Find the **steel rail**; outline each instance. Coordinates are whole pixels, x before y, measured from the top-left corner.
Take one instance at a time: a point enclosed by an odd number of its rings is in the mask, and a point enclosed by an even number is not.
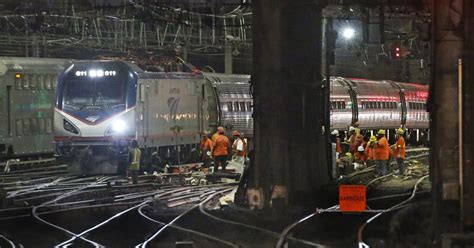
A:
[[[101,227],[102,226],[107,224],[113,220],[135,209],[152,201],[152,199],[149,199],[139,204],[120,212],[107,219],[96,225],[76,235],[75,235],[68,240],[65,241],[55,246],[56,247],[65,247],[69,246],[71,242],[75,240],[77,238],[83,238],[83,234],[84,235],[88,233]]]
[[[186,228],[173,224],[172,224],[168,227],[172,228],[186,232],[188,232],[208,239],[222,243],[230,247],[236,248],[240,247],[239,246],[225,240],[217,238],[213,236],[200,232],[190,229]],[[144,213],[143,212],[143,208],[147,206],[148,205],[142,205],[138,210],[139,214],[149,221],[159,224],[163,226],[167,224],[166,223],[156,220],[148,216]]]
[[[362,238],[364,227],[380,216],[386,213],[402,207],[407,203],[413,199],[416,194],[417,188],[418,190],[418,185],[425,179],[429,177],[429,175],[424,175],[426,176],[421,177],[416,183],[413,189],[411,196],[405,200],[383,211],[378,213],[372,217],[367,220],[358,230],[358,236],[357,234],[359,247],[369,247],[368,245],[363,242],[363,238]]]
[[[231,191],[235,188],[232,187],[228,187],[228,188],[215,192],[214,192],[206,199],[199,204],[196,204],[191,207],[176,217],[171,221],[164,226],[162,227],[149,238],[142,243],[134,247],[145,248],[148,244],[150,242],[160,234],[168,227],[172,225],[177,221],[187,214],[193,210],[198,207],[204,202],[208,201],[216,196],[216,195]]]
[[[42,222],[46,224],[64,232],[72,236],[78,235],[73,232],[57,225],[40,218],[37,211],[41,208],[47,205],[75,194],[76,193],[82,190],[91,186],[93,186],[97,183],[100,183],[108,180],[111,178],[106,177],[95,181],[88,185],[79,188],[75,190],[71,191],[59,196],[52,200],[46,202],[38,206],[33,207],[32,212],[33,217]],[[95,246],[93,247],[103,247],[103,246],[93,241],[87,239],[83,237],[79,237],[83,240]]]
[[[0,238],[4,239],[12,248],[15,248],[16,246],[14,242],[9,239],[5,236],[1,234],[0,233]]]
[[[278,238],[280,237],[280,233],[259,227],[239,222],[223,219],[215,216],[211,214],[204,210],[204,205],[208,200],[201,202],[199,205],[200,212],[205,215],[215,220],[222,222],[239,226],[244,227],[250,229],[257,230]],[[320,245],[309,241],[295,238],[292,237],[289,239],[299,242],[303,243],[307,245],[318,247]]]

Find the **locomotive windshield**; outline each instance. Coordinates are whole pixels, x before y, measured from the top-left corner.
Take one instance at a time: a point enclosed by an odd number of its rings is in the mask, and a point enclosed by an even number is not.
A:
[[[118,82],[113,79],[98,79],[96,80],[70,80],[65,83],[63,105],[64,107],[68,107],[76,109],[94,108],[111,109],[126,105],[125,104],[125,86],[124,82]]]
[[[94,119],[98,120],[124,110],[126,106],[126,84],[125,80],[119,80],[115,78],[100,77],[102,78],[78,78],[66,80],[64,83],[62,105],[63,110],[67,112],[81,113],[80,116],[97,116]]]

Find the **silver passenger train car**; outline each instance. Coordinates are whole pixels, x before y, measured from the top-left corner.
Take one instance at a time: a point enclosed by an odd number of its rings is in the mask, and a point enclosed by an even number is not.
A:
[[[14,158],[29,157],[53,154],[53,147],[52,143],[53,129],[54,92],[56,87],[56,80],[58,76],[70,62],[68,60],[56,59],[32,58],[6,57],[0,57],[0,158],[5,159]]]
[[[428,138],[429,116],[426,110],[426,104],[428,96],[428,86],[424,85],[406,83],[402,83],[391,81],[378,81],[365,79],[347,78],[336,77],[331,79],[331,128],[339,130],[347,130],[348,125],[358,122],[361,129],[366,130],[387,129],[388,135],[393,137],[395,129],[402,126],[408,130],[408,138],[412,143],[421,142],[425,142]]]
[[[198,146],[201,132],[214,132],[219,125],[224,126],[229,131],[237,129],[251,140],[253,135],[252,100],[249,89],[250,76],[213,73],[203,73],[198,71],[178,72],[150,72],[142,70],[133,63],[120,61],[78,61],[65,70],[58,80],[54,118],[55,134],[54,141],[57,154],[63,158],[78,162],[80,169],[96,173],[113,172],[124,167],[128,144],[131,139],[137,139],[140,147],[144,150],[144,163],[152,160],[174,164],[179,163],[194,162],[197,156],[191,156]],[[414,130],[428,128],[428,117],[426,110],[427,86],[399,83],[388,81],[374,81],[361,79],[332,78],[331,83],[331,128],[343,130],[358,120],[361,129],[372,130],[382,128],[391,130],[403,126]]]

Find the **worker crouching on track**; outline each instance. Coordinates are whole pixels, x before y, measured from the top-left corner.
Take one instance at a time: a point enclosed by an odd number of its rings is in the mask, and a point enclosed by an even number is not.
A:
[[[354,155],[354,168],[355,170],[359,170],[365,168],[368,158],[368,154],[366,153],[364,148],[363,146],[359,146],[356,153]]]
[[[213,142],[213,145],[212,154],[214,158],[214,172],[215,174],[218,170],[219,166],[223,167],[222,168],[222,171],[225,171],[226,166],[226,162],[228,155],[229,139],[225,136],[223,127],[218,127],[218,134]]]
[[[389,145],[386,138],[385,137],[385,130],[380,130],[378,131],[377,136],[378,140],[375,143],[374,151],[374,155],[376,166],[376,170],[379,175],[386,175],[388,172],[388,167],[389,153],[390,155],[389,149],[390,151]]]
[[[129,154],[129,172],[132,178],[133,184],[137,184],[138,182],[138,174],[140,167],[141,154],[141,150],[138,148],[138,144],[137,140],[132,140],[130,149]]]
[[[405,171],[405,167],[404,163],[405,157],[405,140],[403,136],[404,132],[403,128],[398,128],[397,131],[397,140],[395,144],[395,149],[393,153],[393,155],[395,158],[398,166],[399,174],[400,175],[404,175]]]
[[[202,137],[200,145],[200,158],[204,168],[209,168],[212,158],[211,154],[212,150],[212,143],[211,139],[209,139],[208,135],[205,131],[202,135]]]
[[[232,136],[234,137],[234,141],[232,147],[232,159],[230,163],[231,164],[235,167],[235,171],[238,173],[242,174],[244,169],[245,157],[246,155],[247,145],[243,139],[241,138],[241,134],[236,130],[232,132]]]

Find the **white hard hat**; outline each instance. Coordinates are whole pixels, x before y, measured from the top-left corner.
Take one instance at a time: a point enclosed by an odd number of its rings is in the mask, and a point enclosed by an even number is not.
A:
[[[360,152],[365,151],[364,147],[363,146],[359,146],[357,150]]]
[[[349,128],[349,132],[354,131],[355,131],[355,127],[351,126]]]
[[[337,135],[335,136],[339,135],[339,134],[338,130],[335,130],[331,132],[331,135]]]

